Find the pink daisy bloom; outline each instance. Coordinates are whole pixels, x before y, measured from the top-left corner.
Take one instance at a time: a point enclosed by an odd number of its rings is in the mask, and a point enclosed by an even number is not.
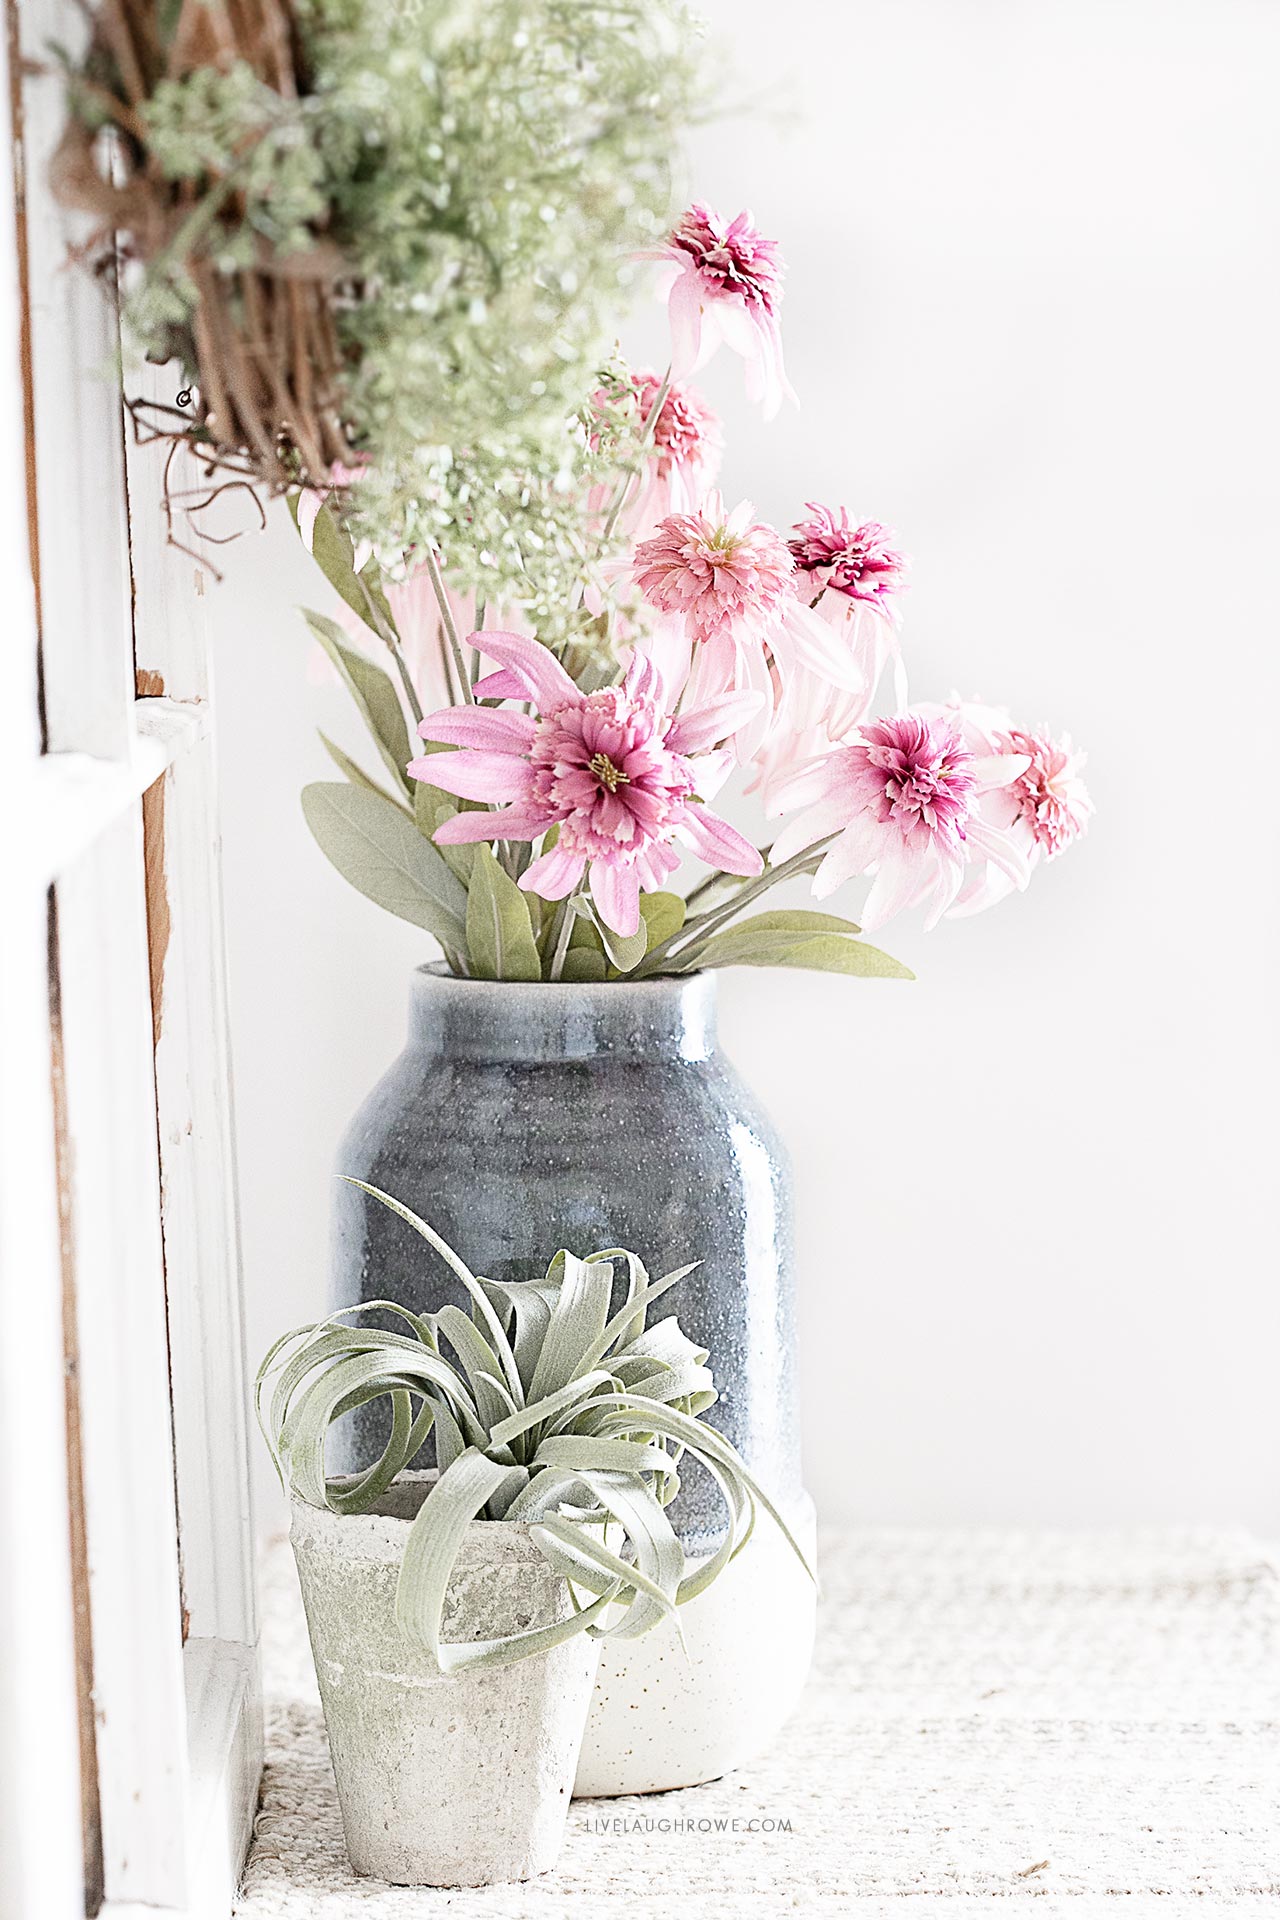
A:
[[[696,201],[680,219],[658,256],[668,267],[673,377],[682,379],[702,365],[722,342],[745,359],[748,399],[763,406],[766,418],[775,416],[784,398],[796,399],[784,372],[778,316],[784,268],[778,244],[759,233],[746,210],[727,223],[707,205]]]
[[[815,875],[813,892],[822,899],[855,875],[875,875],[860,919],[871,930],[904,908],[923,903],[929,929],[960,895],[970,865],[994,865],[1008,874],[1013,885],[1025,886],[1031,867],[1014,840],[983,817],[980,804],[987,793],[1010,783],[1028,766],[1025,756],[975,753],[956,711],[922,708],[863,724],[858,735],[781,782],[772,796],[771,812],[804,809],[775,839],[771,858],[774,864],[835,835]]]
[[[621,524],[634,540],[671,514],[693,510],[714,483],[724,446],[720,420],[696,388],[688,384],[671,382],[653,424],[639,487],[628,502]],[[663,387],[661,377],[650,369],[629,373],[622,393],[631,393],[637,425],[647,420]],[[602,387],[592,397],[592,408],[604,418],[617,403],[618,395]],[[601,485],[592,490],[587,511],[596,514],[604,513],[614,489]],[[593,448],[599,437],[592,435]]]
[[[1024,769],[1009,783],[991,791],[983,801],[983,816],[1021,848],[1029,867],[1056,858],[1085,833],[1094,807],[1080,774],[1086,755],[1073,750],[1069,737],[1053,740],[1046,725],[1034,731],[1016,728],[1005,711],[954,699],[947,710],[955,712],[977,748],[1020,757]],[[956,913],[974,913],[1006,896],[1013,884],[1002,870],[995,868],[970,880],[957,898]]]
[[[492,803],[498,812],[462,811],[439,827],[435,837],[442,843],[537,839],[554,824],[560,829],[554,848],[533,861],[518,884],[545,899],[564,899],[588,871],[591,896],[604,923],[624,937],[639,928],[639,893],[661,889],[680,862],[673,843],[681,842],[716,869],[749,876],[763,869],[759,850],[703,803],[728,773],[729,756],[711,750],[733,735],[757,705],[754,697],[729,694],[676,718],[665,712],[653,663],[634,654],[622,685],[584,695],[546,647],[520,634],[485,632],[470,638],[500,669],[476,684],[477,694],[534,702],[538,715],[474,706],[444,709],[425,718],[417,729],[424,739],[460,747],[457,753],[427,755],[408,764],[412,776],[464,798]]]
[[[855,669],[859,689],[852,693],[809,675],[796,681],[783,721],[791,732],[822,726],[831,740],[838,740],[869,713],[884,668],[893,661],[896,706],[901,711],[907,703],[906,675],[896,631],[900,617],[893,598],[905,588],[905,557],[890,545],[893,535],[876,521],[851,525],[846,508],[838,516],[829,508],[809,502],[810,519],[796,524],[788,544],[797,572],[796,591],[808,602],[814,602]]]
[[[811,576],[811,593],[831,591],[872,607],[894,622],[899,617],[891,599],[905,588],[906,557],[889,545],[894,536],[880,522],[868,521],[851,526],[847,510],[841,507],[838,521],[832,510],[816,502],[806,502],[811,519],[796,523],[788,546],[797,569]]]
[[[760,726],[739,742],[744,751],[754,750],[779,694],[796,675],[806,672],[854,692],[861,686],[856,667],[827,627],[796,595],[794,565],[782,536],[769,525],[754,521],[751,504],[744,501],[729,515],[719,494],[712,494],[699,512],[669,515],[634,552],[635,579],[648,602],[663,616],[657,632],[642,644],[656,661],[665,686],[676,689],[688,678],[688,696],[696,702],[733,690],[760,694]]]

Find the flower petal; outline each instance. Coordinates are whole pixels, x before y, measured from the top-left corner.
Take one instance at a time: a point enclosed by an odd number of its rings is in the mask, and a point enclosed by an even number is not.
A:
[[[639,879],[632,864],[615,866],[606,860],[597,858],[591,864],[590,883],[592,898],[604,922],[621,937],[629,937],[637,932],[639,927]]]
[[[530,801],[517,801],[511,805],[495,811],[461,811],[442,823],[433,836],[437,844],[465,844],[488,840],[506,839],[527,841],[536,838],[553,823],[554,816],[538,803]]]
[[[758,849],[739,832],[721,817],[703,806],[695,804],[686,808],[677,834],[710,866],[718,870],[744,875],[755,875],[763,872],[763,859]]]
[[[497,661],[500,667],[508,669],[519,682],[523,696],[534,700],[544,714],[581,700],[582,696],[570,676],[548,648],[522,634],[483,630],[469,636],[469,642],[487,658]]]
[[[586,855],[573,852],[559,844],[532,862],[519,881],[520,887],[545,899],[562,899],[570,893],[581,877],[586,861]]]
[[[739,692],[726,692],[711,698],[698,708],[680,714],[667,731],[666,744],[672,751],[687,755],[702,751],[728,739],[760,711],[765,699],[759,691],[748,690]]]
[[[537,723],[531,716],[507,711],[468,706],[446,708],[426,716],[416,729],[423,739],[462,747],[487,749],[519,754],[526,752],[536,736]]]
[[[465,798],[481,801],[498,802],[520,799],[527,793],[531,776],[529,765],[521,756],[497,751],[464,750],[427,755],[409,762],[407,770],[414,778]]]

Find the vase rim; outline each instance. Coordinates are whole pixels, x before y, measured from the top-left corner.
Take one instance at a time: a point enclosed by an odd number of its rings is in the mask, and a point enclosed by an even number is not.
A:
[[[410,1046],[424,1058],[466,1059],[496,1064],[553,1064],[590,1059],[638,1060],[665,1057],[688,1061],[707,1060],[716,1049],[716,984],[712,972],[607,982],[511,982],[468,979],[451,974],[443,963],[428,963],[414,968],[410,990]]]
[[[696,982],[715,984],[715,970],[693,969],[683,974],[660,974],[637,979],[627,976],[601,981],[514,981],[481,979],[453,974],[444,960],[420,963],[414,969],[415,974],[436,980],[449,988],[476,990],[531,996],[558,993],[580,996],[595,994],[613,995],[620,991],[633,991],[686,988]]]

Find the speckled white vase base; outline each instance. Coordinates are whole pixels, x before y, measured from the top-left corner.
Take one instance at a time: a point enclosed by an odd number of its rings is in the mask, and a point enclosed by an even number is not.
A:
[[[665,1622],[637,1641],[604,1641],[574,1788],[575,1796],[611,1797],[691,1786],[719,1777],[765,1752],[797,1704],[811,1663],[817,1591],[777,1526],[762,1512],[748,1546],[707,1590],[680,1610],[684,1649],[673,1623]],[[815,1565],[815,1516],[811,1501],[786,1516],[799,1544]]]

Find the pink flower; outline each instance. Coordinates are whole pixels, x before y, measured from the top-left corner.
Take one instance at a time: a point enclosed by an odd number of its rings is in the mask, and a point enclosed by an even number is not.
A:
[[[1042,859],[1052,860],[1084,834],[1094,807],[1080,774],[1086,756],[1073,750],[1069,738],[1054,741],[1045,725],[1033,732],[1015,727],[1004,710],[953,700],[949,705],[980,749],[1019,757],[1023,770],[1011,781],[983,798],[983,817],[1021,849],[1030,870]],[[954,911],[959,915],[977,912],[1006,896],[1014,884],[1000,868],[970,878],[958,897]]]
[[[409,763],[411,775],[459,796],[499,805],[499,812],[463,811],[441,825],[435,837],[442,843],[505,839],[534,841],[553,825],[560,827],[555,847],[533,861],[518,884],[548,900],[565,898],[589,868],[591,894],[603,922],[624,937],[638,930],[638,893],[660,889],[680,862],[672,842],[681,841],[711,866],[745,876],[762,871],[758,850],[703,803],[728,771],[728,756],[708,751],[733,734],[754,709],[754,698],[730,695],[673,719],[659,702],[660,684],[650,661],[635,654],[622,685],[583,695],[547,648],[521,635],[486,632],[470,638],[500,669],[476,686],[478,695],[534,701],[538,718],[504,708],[451,707],[428,716],[418,727],[422,738],[462,748],[456,753],[427,755]]]
[[[898,616],[890,598],[904,590],[906,558],[889,544],[894,535],[878,522],[868,521],[851,527],[847,509],[841,508],[838,522],[832,510],[815,502],[806,502],[811,518],[795,525],[789,548],[797,569],[812,576],[812,592],[831,591],[863,603],[895,621]]]
[[[1027,756],[1029,765],[999,798],[1012,812],[1011,826],[1015,822],[1029,834],[1034,851],[1031,857],[1055,858],[1086,832],[1089,817],[1095,809],[1079,774],[1086,755],[1074,752],[1068,737],[1053,741],[1045,726],[1034,733],[1015,728],[1000,737],[1003,751]]]
[[[653,537],[635,549],[636,580],[647,600],[660,612],[677,616],[692,640],[700,642],[769,630],[793,594],[793,565],[785,543],[773,527],[752,521],[750,502],[743,502],[727,516],[720,495],[712,495],[702,511],[670,515],[658,526]]]
[[[694,386],[672,382],[656,415],[644,461],[641,485],[629,500],[621,523],[634,540],[670,514],[694,510],[714,482],[724,446],[720,420]],[[634,406],[635,427],[647,420],[663,387],[661,377],[649,369],[629,373],[621,390],[624,406],[628,395]],[[619,391],[601,387],[592,397],[592,409],[605,420],[618,405]],[[602,485],[594,488],[587,509],[593,513],[604,513],[614,489]],[[593,433],[592,446],[597,446],[599,436]]]
[[[634,553],[636,579],[647,601],[664,617],[657,632],[643,643],[667,687],[675,690],[688,678],[688,695],[696,704],[731,690],[760,694],[760,728],[740,738],[740,749],[754,751],[779,695],[795,677],[807,672],[852,692],[862,684],[845,651],[795,593],[794,566],[782,536],[768,524],[755,522],[749,501],[727,515],[720,495],[712,494],[699,512],[669,516]]]
[[[800,806],[807,810],[778,834],[771,857],[775,865],[817,842],[835,836],[815,875],[813,893],[822,899],[855,875],[874,874],[874,882],[860,917],[865,928],[873,929],[907,906],[924,904],[928,929],[959,896],[969,866],[995,864],[1018,886],[1025,886],[1030,866],[1015,842],[985,819],[979,807],[985,794],[1016,779],[1028,764],[1023,756],[975,753],[958,714],[949,709],[919,709],[862,725],[859,735],[780,783],[773,796],[773,813]]]
[[[680,220],[658,256],[670,269],[669,311],[673,340],[672,373],[679,380],[696,370],[722,342],[742,356],[746,364],[748,398],[763,405],[766,417],[776,414],[784,398],[795,399],[784,372],[778,320],[783,264],[777,243],[762,236],[746,210],[728,223],[703,203],[694,203]]]
[[[720,420],[695,387],[673,381],[658,411],[652,430],[653,463],[656,478],[667,491],[671,512],[693,507],[702,499],[714,479],[724,447]],[[637,371],[632,378],[640,420],[647,420],[661,390],[662,381],[654,371]]]
[[[893,598],[905,587],[905,558],[891,546],[889,530],[874,521],[851,526],[846,508],[837,517],[832,510],[810,501],[810,519],[796,524],[788,546],[797,571],[796,592],[807,602],[813,602],[847,656],[857,682],[854,692],[833,684],[831,679],[801,674],[794,683],[778,723],[792,733],[821,727],[832,741],[839,740],[869,713],[885,665],[893,661],[896,705],[900,712],[907,704],[906,676],[896,630],[900,620]]]

